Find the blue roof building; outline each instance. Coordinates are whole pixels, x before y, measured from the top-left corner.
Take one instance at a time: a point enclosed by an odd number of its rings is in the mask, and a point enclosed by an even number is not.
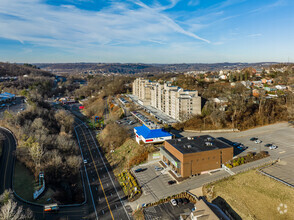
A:
[[[163,130],[162,128],[158,129],[149,129],[147,126],[143,125],[142,126],[134,128],[134,132],[136,136],[136,140],[140,145],[140,141],[142,141],[144,143],[161,143],[165,141],[165,140],[169,140],[172,139],[172,134],[171,134],[168,132]]]
[[[14,99],[15,99],[15,95],[7,92],[3,92],[5,93],[0,94],[0,101],[1,103],[4,102],[10,101]]]

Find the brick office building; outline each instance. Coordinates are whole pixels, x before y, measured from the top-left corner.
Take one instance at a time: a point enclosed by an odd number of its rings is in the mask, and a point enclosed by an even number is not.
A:
[[[163,147],[160,149],[162,160],[170,166],[179,176],[184,177],[188,177],[192,175],[199,174],[204,171],[213,170],[221,167],[225,163],[233,158],[233,147],[222,141],[218,139],[212,137],[208,135],[202,135],[204,136],[188,137],[178,139],[166,140]]]

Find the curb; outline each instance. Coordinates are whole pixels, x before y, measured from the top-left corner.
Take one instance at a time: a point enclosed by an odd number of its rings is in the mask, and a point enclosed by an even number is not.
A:
[[[45,206],[45,204],[41,204],[28,201],[24,199],[15,192],[14,188],[14,184],[13,179],[15,171],[15,156],[13,156],[13,170],[11,182],[12,184],[12,191],[15,196],[20,200],[25,203],[28,204],[36,206],[43,207]],[[87,200],[85,189],[85,186],[83,180],[83,175],[81,175],[82,177],[83,189],[84,187],[85,201],[83,203],[79,204],[60,205],[58,206],[61,207],[72,207],[81,206],[85,204],[86,204]],[[15,141],[17,147],[18,143],[17,139],[13,133],[10,129],[4,127],[0,127],[0,129],[6,130],[8,132],[12,135]]]

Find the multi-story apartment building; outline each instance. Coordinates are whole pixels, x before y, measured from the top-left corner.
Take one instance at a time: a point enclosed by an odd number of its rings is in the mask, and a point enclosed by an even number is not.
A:
[[[184,90],[181,88],[176,86],[172,86],[170,82],[163,83],[153,82],[145,79],[139,78],[134,81],[133,86],[133,95],[136,95],[139,99],[139,103],[143,105],[150,105],[155,108],[160,110],[168,115],[173,118],[180,121],[184,121],[188,119],[194,115],[201,114],[201,98],[198,94],[198,91],[194,91]]]
[[[137,78],[133,83],[133,95],[135,95],[139,98],[140,102],[140,104],[145,105],[150,105],[151,99],[151,90],[153,83],[149,80],[144,79],[140,78]]]

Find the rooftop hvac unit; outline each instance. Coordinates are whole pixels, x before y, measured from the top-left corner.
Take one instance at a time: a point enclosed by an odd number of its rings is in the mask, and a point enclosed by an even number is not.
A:
[[[178,139],[178,142],[182,141],[180,140],[182,139]]]
[[[187,145],[187,148],[191,148],[192,146],[191,145]]]
[[[205,142],[205,145],[208,146],[212,146],[212,143],[210,142]]]

